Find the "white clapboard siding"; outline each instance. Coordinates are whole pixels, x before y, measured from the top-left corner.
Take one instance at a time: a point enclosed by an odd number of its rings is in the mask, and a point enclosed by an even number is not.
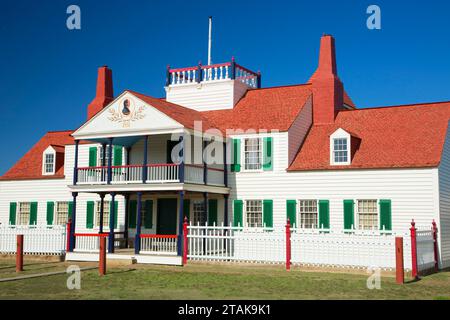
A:
[[[442,267],[445,268],[450,267],[450,129],[447,127],[446,141],[444,147],[440,165],[438,170],[439,188],[439,205],[440,213],[439,222],[440,228],[438,234],[439,240],[440,238],[441,248],[440,253],[442,261]]]

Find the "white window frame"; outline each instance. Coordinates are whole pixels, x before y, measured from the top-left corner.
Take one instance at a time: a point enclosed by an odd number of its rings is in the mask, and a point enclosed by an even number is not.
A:
[[[16,225],[29,225],[30,221],[31,209],[31,202],[19,202],[18,204],[17,217],[16,221]],[[24,221],[23,217],[25,214],[26,218]],[[25,210],[26,208],[27,210],[27,211]]]
[[[207,222],[207,216],[205,216],[204,207],[205,204],[203,199],[192,199],[191,202],[191,210],[192,213],[191,218],[191,223],[196,226],[199,222],[200,225],[205,225]],[[198,219],[197,215],[201,215],[202,219]],[[197,210],[196,206],[198,205],[200,209]]]
[[[245,173],[259,173],[264,172],[264,161],[265,147],[264,138],[273,137],[273,135],[263,134],[265,135],[238,135],[231,137],[234,139],[238,139],[241,141],[240,150],[240,158],[241,170],[236,174]],[[245,145],[245,141],[248,139],[258,139],[260,147],[260,165],[261,165],[259,169],[246,169]],[[274,166],[275,151],[274,149],[275,147],[272,141],[272,166]]]
[[[102,166],[103,148],[101,144],[97,149],[97,166]],[[105,165],[108,166],[108,162],[109,152],[110,145],[108,143],[106,146],[106,156]],[[113,149],[111,154],[112,156],[112,158],[111,163],[114,164],[114,149]]]
[[[110,211],[111,201],[107,200],[104,200],[103,229],[108,229],[109,231],[109,227]],[[100,221],[101,205],[101,201],[100,200],[96,201],[95,200],[94,221],[94,225],[96,229],[100,229]]]
[[[356,200],[355,217],[355,224],[354,228],[357,230],[364,231],[375,231],[379,230],[380,224],[380,217],[379,200],[374,198],[362,198]],[[375,201],[376,218],[376,222],[375,226],[371,229],[361,228],[360,225],[360,207],[359,205],[360,201]]]
[[[309,199],[298,199],[297,202],[297,214],[298,228],[307,229],[313,229],[311,230],[318,229],[319,227],[319,200],[317,199],[307,198]],[[302,224],[302,214],[301,210],[302,206],[301,202],[303,201],[315,201],[316,211],[316,221],[315,226],[311,227],[307,227]]]
[[[42,161],[42,175],[53,175],[55,174],[56,166],[56,153],[54,149],[50,146],[43,152]],[[47,155],[52,155],[53,157],[52,171],[51,172],[47,172],[47,164],[46,159],[47,161]]]
[[[264,227],[264,215],[263,200],[259,199],[245,199],[243,205],[244,203],[244,209],[243,207],[244,215],[244,222],[245,228],[254,229],[263,229]],[[248,205],[247,205],[249,201],[253,201],[260,202],[261,214],[261,225],[259,226],[250,226],[248,222]]]
[[[241,160],[242,166],[242,170],[246,172],[262,172],[263,170],[263,164],[264,152],[263,147],[264,149],[263,143],[263,139],[260,137],[243,137],[241,141],[242,141]],[[259,145],[259,162],[260,168],[250,169],[247,168],[246,155],[246,141],[249,140],[257,140]]]
[[[69,215],[69,201],[60,201],[55,203],[54,218],[54,225],[66,225],[68,221]],[[64,206],[62,205],[66,206],[67,204],[67,210],[61,210],[60,206]],[[61,216],[64,216],[64,222],[61,223]]]
[[[351,163],[351,135],[343,129],[340,128],[334,132],[330,137],[330,164],[333,165],[350,165]],[[339,140],[337,139],[346,139],[347,149],[346,147],[347,157],[347,161],[343,162],[336,162],[335,159],[335,152],[334,148],[335,144],[334,145],[335,140]]]

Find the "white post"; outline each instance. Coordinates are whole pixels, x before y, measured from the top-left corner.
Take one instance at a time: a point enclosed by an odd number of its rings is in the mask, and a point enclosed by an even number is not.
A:
[[[210,16],[209,19],[209,29],[208,46],[208,65],[211,65],[212,63],[211,53],[212,39],[212,16]]]

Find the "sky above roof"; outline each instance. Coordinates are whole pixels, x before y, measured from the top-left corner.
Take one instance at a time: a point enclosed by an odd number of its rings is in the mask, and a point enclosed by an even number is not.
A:
[[[4,2],[0,11],[0,83],[1,104],[0,131],[3,150],[0,160],[0,176],[22,157],[47,131],[79,128],[86,118],[86,107],[94,97],[97,68],[102,65],[109,65],[113,71],[115,96],[127,88],[162,98],[166,65],[181,67],[190,66],[207,60],[208,15],[214,16],[213,35],[213,62],[225,62],[235,56],[237,62],[253,70],[261,70],[263,87],[305,83],[317,67],[320,36],[324,33],[333,34],[336,39],[338,71],[347,91],[358,107],[367,107],[450,100],[450,40],[447,23],[450,10],[450,2],[441,0],[425,6],[422,2],[400,1],[375,1],[381,8],[382,30],[368,30],[366,24],[368,2],[362,1],[227,1],[86,1],[28,1],[19,0]],[[71,31],[66,28],[66,8],[74,2],[81,7],[81,30]]]

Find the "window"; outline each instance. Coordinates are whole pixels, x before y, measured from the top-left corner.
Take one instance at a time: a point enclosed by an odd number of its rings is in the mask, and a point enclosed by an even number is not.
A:
[[[318,211],[317,200],[301,200],[299,201],[300,205],[300,226],[303,228],[317,228],[318,222]]]
[[[103,162],[103,148],[101,145],[98,149],[99,156],[98,157],[99,160],[98,163],[99,166],[102,166]],[[108,165],[109,153],[110,146],[108,145],[106,145],[105,162],[103,163],[107,166]],[[114,161],[114,151],[112,154],[112,161]]]
[[[246,217],[247,227],[259,227],[259,228],[263,227],[263,218],[262,201],[260,200],[247,200],[246,203]]]
[[[358,209],[358,228],[362,230],[378,230],[378,217],[377,204],[377,200],[358,200],[357,211]]]
[[[250,138],[248,139],[244,139],[244,156],[245,170],[260,170],[262,167],[262,148],[261,139],[257,138]]]
[[[195,225],[200,224],[200,225],[204,225],[206,222],[205,209],[204,201],[202,200],[197,200],[193,202],[193,219],[192,223]]]
[[[30,221],[31,203],[29,202],[21,202],[23,203],[19,203],[19,214],[17,222],[18,225],[28,225]]]
[[[64,225],[68,222],[69,212],[69,202],[58,202],[56,203],[56,207],[55,224],[58,225]]]
[[[348,163],[348,139],[346,138],[337,138],[333,139],[333,160],[335,164],[344,163]]]
[[[52,152],[45,152],[43,155],[43,159],[42,174],[45,175],[51,175],[55,173],[55,154]]]
[[[103,222],[103,227],[109,227],[110,206],[110,201],[104,201],[104,205]],[[99,227],[100,225],[100,221],[101,205],[101,201],[97,201],[96,204],[96,227]]]

